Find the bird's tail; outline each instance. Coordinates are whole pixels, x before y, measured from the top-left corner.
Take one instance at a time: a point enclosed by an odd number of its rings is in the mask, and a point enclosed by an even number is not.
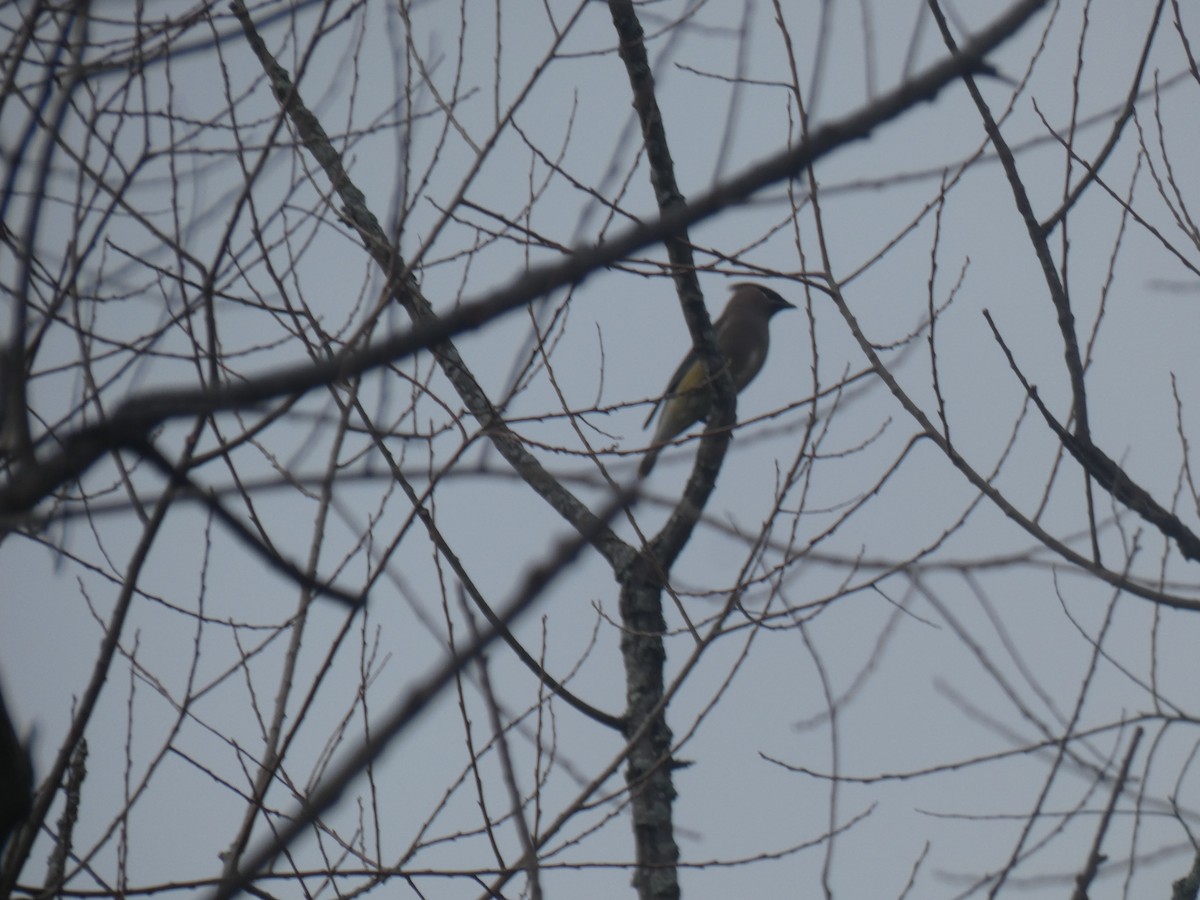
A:
[[[650,448],[645,454],[638,468],[638,478],[643,479],[649,475],[655,464],[661,447],[656,446]]]

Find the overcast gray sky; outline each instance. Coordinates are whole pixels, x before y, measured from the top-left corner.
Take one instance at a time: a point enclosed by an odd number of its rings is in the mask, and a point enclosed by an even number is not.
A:
[[[680,744],[676,812],[684,896],[899,896],[917,866],[915,897],[985,896],[1044,789],[1044,805],[1002,894],[1060,898],[1084,863],[1115,772],[1140,714],[1148,728],[1105,850],[1111,860],[1091,897],[1164,897],[1195,855],[1182,822],[1195,829],[1196,615],[1122,593],[1048,551],[966,481],[877,377],[808,401],[869,363],[830,299],[801,278],[822,266],[815,210],[804,181],[772,188],[692,230],[709,311],[716,315],[735,281],[762,280],[802,309],[776,318],[767,367],[738,401],[739,429],[702,523],[671,574],[689,618],[703,623],[749,578],[741,612],[683,681],[667,717]],[[60,148],[35,252],[52,272],[63,266],[65,234],[96,236],[77,283],[106,301],[66,306],[90,331],[88,370],[69,318],[47,329],[30,391],[38,427],[73,427],[95,381],[107,408],[138,391],[207,379],[202,277],[148,227],[151,222],[214,272],[223,377],[235,380],[320,356],[359,327],[380,298],[381,275],[324,195],[329,182],[274,124],[277,104],[239,36],[127,77],[120,70],[89,81],[89,103],[105,107],[89,138],[75,113],[62,126],[110,185],[151,144],[127,196],[146,219],[107,206]],[[418,3],[404,22],[392,3],[257,10],[266,39],[338,146],[361,189],[441,313],[657,212],[605,4]],[[1084,477],[1031,406],[982,315],[988,309],[1022,371],[1062,422],[1072,402],[1055,311],[1011,191],[965,88],[958,84],[816,165],[822,237],[849,308],[902,387],[939,426],[939,397],[956,451],[1051,535],[1090,556]],[[176,503],[152,545],[88,738],[90,757],[75,848],[96,854],[72,887],[214,878],[244,812],[243,792],[285,670],[300,590],[195,503]],[[193,473],[285,557],[355,590],[372,583],[365,615],[322,599],[312,605],[297,652],[287,726],[324,672],[268,803],[283,813],[436,665],[469,636],[454,583],[362,429],[342,433],[328,392],[313,392],[250,441]],[[1097,445],[1189,525],[1197,520],[1185,443],[1197,420],[1197,238],[1156,192],[1170,159],[1177,207],[1196,198],[1197,90],[1168,6],[1150,55],[1135,121],[1051,245],[1068,272]],[[542,464],[598,510],[610,493],[589,447],[618,482],[632,481],[645,413],[690,343],[660,246],[455,340],[467,364]],[[39,774],[52,765],[144,530],[129,487],[148,502],[164,480],[127,455],[100,463],[84,479],[92,505],[41,506],[46,527],[1,542],[0,677],[19,727],[32,730]],[[800,139],[787,44],[771,3],[666,2],[640,5],[680,189],[689,197]],[[428,354],[365,377],[359,396],[419,491],[445,468],[427,503],[483,595],[499,608],[571,530],[479,437]],[[1091,160],[1108,138],[1138,63],[1155,4],[1102,1],[1045,11],[990,59],[1002,77],[979,80],[1012,148],[1038,218],[1049,215],[1080,176],[1057,139],[1076,121],[1075,152]],[[326,818],[330,828],[367,858],[420,870],[495,867],[468,763],[462,697],[479,753],[492,734],[477,673],[435,703]],[[818,125],[852,113],[946,53],[922,2],[830,3],[780,3],[806,102]],[[604,562],[586,550],[515,628],[522,644],[580,696],[613,715],[625,707],[615,580]],[[558,701],[540,706],[538,681],[499,644],[487,658],[524,793],[541,786],[536,823],[550,822],[621,749],[619,738]],[[602,801],[551,840],[542,877],[547,896],[630,896],[630,821]],[[1195,598],[1195,570],[1156,531],[1093,490],[1106,566]],[[640,531],[652,535],[681,492],[696,442],[665,452],[633,513]],[[388,881],[378,896],[478,897],[482,882],[466,877]],[[327,834],[295,846],[297,868],[366,868]],[[669,599],[668,672],[677,675],[696,645]],[[492,816],[509,805],[494,750],[480,764]],[[994,3],[956,2],[955,27],[980,28],[999,12]],[[28,108],[9,100],[1,141],[11,155]],[[9,215],[24,223],[35,172],[26,162]],[[156,438],[168,457],[179,453],[190,425],[168,425]],[[318,519],[320,479],[338,458],[326,520]],[[261,418],[264,410],[220,417],[227,438]],[[129,39],[130,26],[96,20],[94,38]],[[1055,740],[1074,716],[1070,754],[1055,768]],[[37,883],[50,845],[43,840],[21,880]],[[508,822],[496,837],[509,863],[521,850]],[[15,256],[5,246],[1,271],[10,304]],[[236,29],[221,3],[209,8],[220,33]],[[274,896],[302,896],[295,882],[264,883]],[[1184,6],[1184,35],[1200,38],[1200,21]],[[548,362],[533,351],[535,322],[547,338]],[[80,190],[97,209],[73,225]],[[148,4],[147,23],[171,14],[174,4]],[[212,37],[207,25],[178,38],[183,46]],[[392,310],[375,336],[408,324]]]

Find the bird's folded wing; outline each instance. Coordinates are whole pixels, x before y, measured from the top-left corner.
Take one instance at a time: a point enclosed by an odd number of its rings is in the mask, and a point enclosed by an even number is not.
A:
[[[674,373],[662,395],[655,401],[644,423],[643,428],[648,427],[665,399],[699,385],[691,383],[697,380],[695,376],[686,380],[689,384],[683,384],[685,377],[697,362],[699,357],[693,347],[687,354]],[[701,374],[703,370],[702,367],[697,367]]]

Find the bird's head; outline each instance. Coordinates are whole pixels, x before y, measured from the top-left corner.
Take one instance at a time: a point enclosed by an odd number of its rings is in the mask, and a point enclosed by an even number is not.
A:
[[[781,311],[795,308],[794,304],[787,301],[775,291],[759,284],[748,282],[743,282],[733,285],[733,293],[729,302],[730,306],[743,306],[760,314],[765,314],[768,318]]]

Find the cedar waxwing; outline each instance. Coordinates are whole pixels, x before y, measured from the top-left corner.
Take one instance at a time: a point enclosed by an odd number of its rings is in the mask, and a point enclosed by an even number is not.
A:
[[[794,307],[773,290],[754,283],[740,283],[733,286],[733,293],[724,310],[714,323],[716,343],[726,360],[736,390],[739,394],[756,376],[764,364],[769,346],[769,320],[775,313]],[[662,413],[651,445],[639,466],[638,475],[642,479],[650,473],[663,446],[692,425],[707,418],[712,408],[712,395],[708,388],[704,368],[694,348],[688,353],[672,377],[663,396],[652,407],[644,426],[648,426],[662,404]]]

